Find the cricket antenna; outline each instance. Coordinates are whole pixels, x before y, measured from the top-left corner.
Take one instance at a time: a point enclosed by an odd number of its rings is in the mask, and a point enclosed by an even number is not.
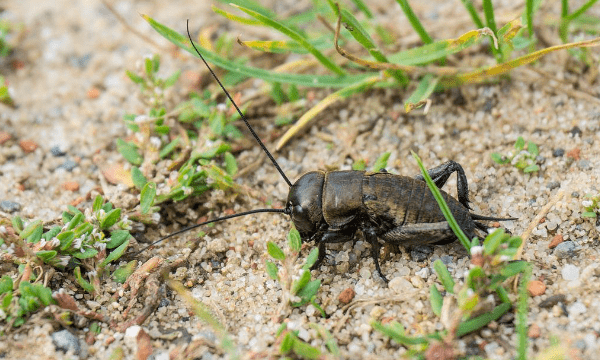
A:
[[[197,53],[221,88],[232,103],[251,133],[263,150],[267,155],[277,170],[290,188],[292,184],[271,154],[250,125],[246,118],[241,111],[229,93],[222,84],[212,69],[202,55],[196,47],[192,39],[189,29],[189,19],[187,19],[186,26],[188,37],[192,46]]]
[[[274,213],[283,213],[289,215],[289,209],[256,209],[248,211],[234,214],[218,218],[204,222],[179,230],[151,243],[142,249],[132,254],[128,254],[131,258],[138,255],[149,248],[167,239],[180,234],[204,225],[220,221],[252,214],[259,213],[267,213],[265,212]]]

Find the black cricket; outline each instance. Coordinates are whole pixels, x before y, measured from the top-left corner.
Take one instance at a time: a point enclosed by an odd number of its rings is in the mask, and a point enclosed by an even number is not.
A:
[[[192,46],[240,115],[245,124],[290,188],[285,209],[257,209],[215,219],[180,230],[152,243],[149,247],[168,238],[206,224],[261,212],[276,212],[290,216],[303,241],[314,242],[318,245],[319,256],[312,269],[318,268],[326,256],[326,244],[346,242],[354,239],[357,230],[361,231],[371,246],[371,252],[377,272],[384,281],[388,281],[381,271],[378,258],[380,246],[379,239],[392,244],[406,246],[421,244],[448,244],[457,239],[450,227],[422,176],[409,177],[391,174],[384,169],[377,172],[355,171],[313,171],[303,174],[293,185],[255,132],[232,98],[192,41],[188,26],[188,37]],[[457,184],[458,200],[441,190],[442,194],[459,226],[470,239],[474,237],[477,230],[486,231],[486,225],[476,220],[495,221],[516,220],[512,218],[489,217],[470,213],[467,178],[461,165],[452,160],[427,171],[436,185],[440,190],[453,172],[457,172]]]

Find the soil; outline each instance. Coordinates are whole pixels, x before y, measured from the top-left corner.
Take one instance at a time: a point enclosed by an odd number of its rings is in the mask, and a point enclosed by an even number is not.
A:
[[[420,173],[409,151],[415,150],[429,169],[451,159],[462,165],[469,181],[473,213],[519,219],[501,224],[516,236],[529,232],[522,257],[533,264],[532,296],[529,300],[529,355],[533,358],[557,343],[557,350],[574,359],[593,359],[600,349],[600,272],[598,247],[600,223],[582,217],[584,195],[600,192],[600,110],[597,49],[592,48],[595,64],[587,68],[565,52],[551,53],[532,66],[513,71],[511,77],[490,84],[471,85],[433,95],[430,109],[404,114],[403,104],[410,91],[380,88],[335,104],[320,114],[309,130],[297,136],[274,156],[291,180],[310,170],[331,168],[348,169],[360,158],[373,162],[382,152],[391,151],[387,171],[405,175]],[[126,185],[106,181],[106,172],[127,163],[116,149],[115,140],[129,135],[121,117],[127,113],[143,114],[148,110],[138,96],[139,88],[126,77],[125,70],[138,70],[145,56],[160,53],[162,77],[181,69],[183,76],[167,96],[172,106],[183,100],[193,86],[213,84],[199,60],[179,51],[151,29],[139,14],[145,14],[184,34],[187,17],[194,31],[214,27],[216,33],[243,34],[243,40],[274,38],[262,28],[235,25],[212,12],[210,2],[181,0],[173,2],[129,1],[112,2],[113,12],[101,1],[6,1],[0,17],[25,27],[12,55],[0,60],[0,71],[8,82],[17,108],[0,105],[0,132],[11,136],[0,144],[0,200],[19,204],[0,208],[0,216],[56,221],[68,204],[89,209],[94,195],[102,191],[115,205],[129,209],[137,205],[137,192]],[[338,345],[341,358],[400,358],[407,350],[371,327],[371,321],[400,322],[411,336],[444,329],[429,303],[429,286],[439,283],[431,264],[437,259],[444,261],[457,281],[469,267],[469,256],[459,244],[432,246],[419,253],[410,248],[386,253],[381,269],[391,281],[387,285],[377,274],[365,239],[330,247],[328,260],[311,275],[323,283],[316,300],[330,317],[323,319],[314,305],[292,308],[282,303],[282,287],[265,273],[267,240],[285,248],[290,219],[278,214],[260,214],[214,225],[200,241],[193,231],[139,255],[140,265],[154,257],[176,264],[169,277],[179,281],[222,323],[241,358],[261,358],[278,354],[279,342],[276,333],[282,322],[301,339],[327,353],[319,328],[329,330]],[[193,316],[188,303],[161,282],[155,289],[143,282],[137,298],[108,278],[95,298],[77,286],[71,275],[56,273],[49,287],[74,296],[80,308],[96,311],[122,325],[140,315],[145,304],[155,301],[160,305],[143,324],[119,329],[100,322],[100,334],[90,332],[91,320],[75,315],[70,326],[61,325],[42,310],[23,326],[0,336],[0,358],[20,359],[109,358],[230,358],[219,339],[222,333]],[[289,190],[258,146],[247,147],[236,156],[241,169],[263,158],[259,167],[236,180],[241,185],[254,190],[246,195],[219,191],[164,209],[161,224],[136,231],[137,242],[144,243],[196,222],[201,217],[283,204]],[[484,329],[463,337],[453,345],[460,355],[493,359],[511,359],[516,355],[515,311],[511,311]],[[454,38],[471,29],[472,23],[459,1],[414,6],[414,10],[435,39]],[[490,153],[508,154],[519,136],[540,146],[539,171],[528,175],[509,165],[499,166],[492,161]],[[399,35],[399,47],[414,47],[419,42],[395,2],[382,1],[372,6],[381,22]],[[251,108],[256,129],[271,150],[285,129],[274,126],[271,103],[263,100],[263,108]],[[545,6],[540,17],[540,37],[549,45],[557,44],[556,28],[547,25],[549,14],[560,14],[559,2]],[[524,5],[506,1],[497,5],[497,22],[502,24],[516,17]],[[309,6],[311,1],[279,2],[271,7],[282,17]],[[66,328],[79,346],[65,353],[57,344],[57,334]],[[465,51],[467,61],[494,62],[484,46]],[[328,94],[327,90],[308,90],[307,109]],[[253,95],[262,86],[260,81],[251,81],[235,91]],[[453,176],[444,188],[456,196],[456,181]],[[2,264],[2,273],[17,277],[16,268]],[[129,315],[123,314],[131,298],[137,299]],[[232,53],[250,54],[236,43]],[[300,258],[307,256],[310,246],[304,249]],[[598,5],[590,11],[599,16]],[[300,273],[300,261],[293,268]]]

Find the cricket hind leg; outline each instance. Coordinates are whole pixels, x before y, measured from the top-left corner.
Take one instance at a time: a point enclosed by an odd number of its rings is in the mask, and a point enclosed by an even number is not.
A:
[[[429,175],[438,188],[442,188],[452,173],[457,172],[457,190],[459,202],[468,209],[471,209],[469,205],[468,190],[468,181],[464,170],[460,164],[451,160],[442,164],[427,171]],[[424,181],[424,177],[420,174],[415,176],[415,179]]]

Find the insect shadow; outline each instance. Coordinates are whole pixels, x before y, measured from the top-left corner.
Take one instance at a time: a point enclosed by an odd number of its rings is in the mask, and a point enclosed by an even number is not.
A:
[[[406,246],[429,244],[448,244],[457,239],[445,218],[421,174],[411,177],[388,173],[385,169],[375,172],[354,170],[342,171],[312,171],[304,174],[294,184],[290,181],[248,122],[246,118],[193,42],[189,30],[189,19],[187,33],[192,46],[235,108],[250,132],[289,187],[285,209],[256,209],[210,220],[172,233],[152,243],[134,255],[169,238],[207,224],[248,215],[267,212],[284,214],[290,217],[304,242],[313,242],[318,246],[319,256],[312,269],[318,268],[326,257],[326,244],[352,241],[359,229],[363,234],[366,240],[371,246],[371,252],[378,274],[384,281],[389,282],[380,269],[379,258],[380,240],[390,244]],[[486,225],[480,221],[508,221],[516,218],[503,218],[479,215],[470,212],[467,178],[461,165],[453,161],[448,161],[443,164],[429,170],[428,173],[438,188],[442,188],[452,173],[457,172],[457,199],[440,190],[459,226],[471,240],[478,231],[486,232]]]

